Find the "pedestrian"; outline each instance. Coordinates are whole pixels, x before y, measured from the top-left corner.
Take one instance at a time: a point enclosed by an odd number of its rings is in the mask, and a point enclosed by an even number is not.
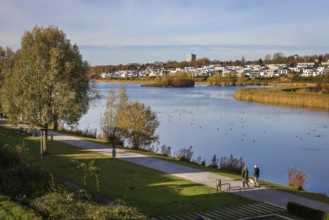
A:
[[[249,182],[249,172],[247,166],[244,166],[243,170],[242,171],[242,178],[243,182],[243,186],[244,188],[246,184],[249,188],[248,180]]]
[[[260,175],[260,170],[258,166],[256,165],[254,165],[254,185],[255,187],[259,187],[258,179]]]

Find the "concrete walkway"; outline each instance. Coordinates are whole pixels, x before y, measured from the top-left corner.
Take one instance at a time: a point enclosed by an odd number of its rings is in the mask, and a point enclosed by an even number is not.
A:
[[[216,189],[216,180],[220,179],[223,184],[227,184],[222,187],[222,191],[228,189],[228,183],[232,187],[241,187],[241,196],[249,198],[260,202],[264,202],[284,208],[286,208],[288,202],[291,201],[310,207],[328,212],[329,212],[329,205],[284,192],[263,187],[257,188],[252,187],[248,188],[242,188],[242,181],[237,181],[227,177],[222,176],[209,172],[207,172],[159,159],[128,151],[121,149],[117,149],[116,154],[116,158],[123,160],[161,171],[175,176],[208,186]],[[50,134],[53,134],[54,140],[78,147],[88,150],[98,152],[107,155],[112,156],[112,149],[105,145],[95,143],[83,140],[76,137],[61,134],[56,132],[50,131]],[[235,193],[239,193],[236,190]]]

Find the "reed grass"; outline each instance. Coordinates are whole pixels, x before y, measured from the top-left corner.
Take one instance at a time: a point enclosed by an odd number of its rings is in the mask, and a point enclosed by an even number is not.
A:
[[[254,88],[250,88],[246,89],[235,90],[234,97],[237,99],[246,101],[262,103],[283,105],[300,107],[316,109],[322,109],[329,110],[329,94],[323,94],[311,92],[296,92],[303,88],[299,88],[291,89],[293,88],[286,89],[280,88],[282,89],[264,88],[260,89]]]

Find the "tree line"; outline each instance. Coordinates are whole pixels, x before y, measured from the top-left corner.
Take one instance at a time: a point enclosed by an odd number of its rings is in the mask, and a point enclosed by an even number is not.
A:
[[[220,61],[222,60],[210,60],[207,58],[202,58],[195,61],[188,62],[186,61],[177,61],[171,60],[164,62],[157,61],[153,63],[143,63],[145,64],[136,63],[113,65],[103,65],[93,66],[89,68],[89,73],[95,77],[95,78],[103,72],[107,72],[109,73],[122,70],[144,70],[147,68],[157,69],[162,68],[177,68],[192,67],[197,68],[208,65],[234,66],[256,65],[281,64],[285,64],[291,67],[296,67],[297,63],[306,62],[312,62],[316,66],[322,63],[320,62],[325,62],[329,61],[329,54],[313,55],[308,55],[302,56],[296,55],[286,56],[281,52],[277,52],[272,54],[267,54],[264,58],[260,58],[256,60],[252,60],[248,61],[242,55],[242,58],[238,60]]]

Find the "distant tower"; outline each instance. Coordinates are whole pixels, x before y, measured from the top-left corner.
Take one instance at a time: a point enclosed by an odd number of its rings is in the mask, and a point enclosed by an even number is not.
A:
[[[187,62],[191,62],[196,60],[196,55],[191,53],[189,53],[188,55],[187,53],[186,60]]]

